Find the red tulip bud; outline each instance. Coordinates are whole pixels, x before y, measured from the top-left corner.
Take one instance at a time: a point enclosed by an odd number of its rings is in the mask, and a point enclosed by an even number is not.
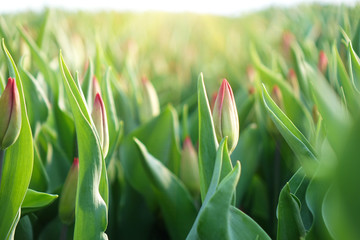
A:
[[[13,78],[9,78],[5,89],[0,98],[0,149],[5,149],[14,143],[17,139],[20,133],[21,127],[21,112],[20,99],[15,79]]]
[[[234,150],[238,142],[239,134],[239,123],[237,110],[236,106],[235,101],[231,87],[226,79],[224,79],[219,90],[215,103],[213,113],[213,117],[216,135],[219,142],[226,136],[228,137],[228,142],[227,140],[228,147],[230,154]]]
[[[95,100],[93,108],[92,117],[99,137],[103,152],[104,157],[106,156],[108,151],[109,145],[109,137],[107,119],[105,107],[102,99],[100,93],[96,93]]]

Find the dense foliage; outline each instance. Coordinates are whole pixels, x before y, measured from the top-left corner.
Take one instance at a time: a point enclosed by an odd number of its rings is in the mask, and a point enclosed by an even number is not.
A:
[[[360,29],[359,6],[345,7],[311,5],[288,9],[271,9],[238,17],[221,17],[204,15],[152,13],[137,14],[108,12],[92,13],[79,12],[73,13],[51,10],[41,12],[0,15],[0,36],[3,40],[0,63],[0,239],[262,239],[358,239],[360,235],[360,194],[356,185],[360,182],[360,124]]]

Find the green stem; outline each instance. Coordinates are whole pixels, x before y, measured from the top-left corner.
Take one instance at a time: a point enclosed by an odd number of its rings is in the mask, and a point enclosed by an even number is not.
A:
[[[61,230],[60,239],[61,240],[66,240],[67,238],[68,226],[65,224],[64,223]]]
[[[1,186],[2,173],[3,169],[3,164],[5,152],[5,150],[0,149],[0,188]]]

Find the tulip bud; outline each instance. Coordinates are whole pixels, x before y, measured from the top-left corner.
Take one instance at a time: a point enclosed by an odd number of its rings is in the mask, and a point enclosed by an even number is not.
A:
[[[215,103],[213,113],[213,117],[216,135],[219,142],[226,136],[228,136],[228,142],[227,140],[228,147],[230,154],[234,150],[238,142],[239,134],[239,123],[237,110],[232,90],[229,84],[226,79],[224,79],[219,90]]]
[[[5,89],[2,94],[0,98],[0,150],[5,149],[14,143],[17,139],[20,133],[21,127],[21,110],[19,93],[17,88],[15,78],[9,78]]]
[[[287,77],[294,91],[296,97],[299,98],[300,96],[300,90],[298,80],[295,72],[293,68],[289,69],[288,75]]]
[[[253,95],[255,92],[255,87],[254,86],[250,86],[248,89],[248,93],[249,95]]]
[[[160,111],[159,100],[156,92],[155,89],[149,80],[145,77],[143,77],[141,81],[142,99],[141,98],[142,101],[139,106],[139,114],[140,120],[143,124],[144,123],[156,116],[160,113]]]
[[[95,100],[93,108],[92,117],[93,121],[99,137],[103,152],[104,157],[106,156],[108,151],[109,145],[109,136],[107,119],[105,107],[102,99],[100,93],[96,93]]]
[[[284,110],[283,101],[282,93],[281,92],[280,88],[276,85],[275,84],[272,90],[272,97],[277,106],[281,109]]]
[[[326,70],[328,63],[328,59],[325,53],[321,50],[319,53],[319,57],[318,66],[319,71],[324,74]]]
[[[195,150],[190,138],[186,137],[183,144],[183,148],[181,154],[180,174],[180,178],[191,193],[194,196],[198,195],[200,191],[200,182],[199,173],[198,160],[196,150]]]
[[[256,72],[253,66],[249,65],[248,67],[247,65],[246,72],[247,76],[251,84],[252,83],[254,82]]]
[[[282,48],[286,58],[289,58],[290,56],[291,45],[294,41],[295,40],[295,36],[290,32],[288,31],[284,31],[282,37]]]
[[[75,215],[75,208],[76,196],[78,180],[79,164],[79,159],[75,157],[72,165],[69,171],[62,189],[59,202],[59,216],[61,221],[65,224],[69,225],[74,221]]]

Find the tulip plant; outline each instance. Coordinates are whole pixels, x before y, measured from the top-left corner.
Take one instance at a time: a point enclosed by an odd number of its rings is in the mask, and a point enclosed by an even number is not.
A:
[[[0,16],[0,32],[2,51],[0,55],[0,239],[211,239],[280,239],[360,239],[360,193],[357,186],[360,181],[360,113],[360,31],[359,6],[343,7],[310,5],[286,10],[274,8],[236,18],[183,14],[170,14],[73,13],[51,10],[41,13],[26,13]]]

